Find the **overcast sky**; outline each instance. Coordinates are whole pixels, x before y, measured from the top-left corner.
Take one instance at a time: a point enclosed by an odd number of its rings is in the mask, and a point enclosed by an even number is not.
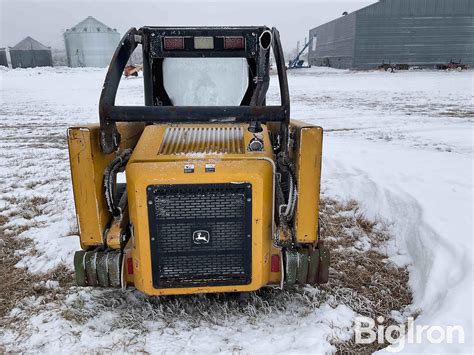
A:
[[[29,35],[46,45],[60,49],[64,48],[62,33],[67,28],[72,27],[90,14],[110,27],[115,28],[123,35],[128,28],[146,25],[164,26],[181,25],[203,26],[208,25],[263,25],[274,26],[279,29],[284,48],[288,51],[296,48],[296,41],[304,41],[309,29],[341,16],[344,11],[351,12],[377,1],[348,0],[279,1],[259,0],[231,0],[209,1],[196,0],[166,1],[120,1],[98,0],[90,1],[0,0],[0,47],[13,46],[25,37]]]

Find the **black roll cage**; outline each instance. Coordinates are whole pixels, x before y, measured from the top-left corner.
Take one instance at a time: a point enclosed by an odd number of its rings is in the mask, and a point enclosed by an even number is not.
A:
[[[115,122],[170,123],[231,123],[244,122],[253,127],[269,122],[279,123],[280,131],[280,145],[286,147],[290,114],[289,95],[285,64],[278,29],[263,27],[143,27],[139,29],[131,28],[121,40],[112,58],[103,86],[99,103],[100,129],[100,143],[103,152],[107,154],[116,151],[120,143],[120,136]],[[161,65],[165,57],[236,57],[247,58],[250,69],[249,86],[240,106],[172,106],[160,79]],[[143,54],[143,67],[145,106],[115,106],[115,99],[124,68],[138,44],[142,44]],[[278,75],[281,102],[281,106],[266,106],[265,99],[269,83],[269,48],[272,47]],[[214,38],[214,49],[194,49],[192,41],[186,39],[196,36]],[[165,49],[163,42],[164,37],[177,37],[185,39],[185,48],[169,50]],[[243,37],[245,44],[243,49],[225,49],[223,45],[225,37]]]

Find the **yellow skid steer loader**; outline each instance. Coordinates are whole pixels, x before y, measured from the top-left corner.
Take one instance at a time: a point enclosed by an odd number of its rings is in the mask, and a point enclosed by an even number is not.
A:
[[[250,292],[267,285],[318,284],[328,281],[329,253],[319,239],[318,218],[322,145],[322,128],[291,120],[287,77],[278,30],[263,27],[146,27],[130,29],[120,42],[109,67],[99,102],[100,124],[68,129],[68,139],[73,189],[82,250],[75,253],[74,262],[77,285],[103,287],[134,287],[147,295],[168,295],[215,292]],[[122,73],[131,55],[139,44],[143,52],[144,106],[117,106],[115,100]],[[270,51],[273,47],[280,96],[279,105],[265,105],[270,79]]]

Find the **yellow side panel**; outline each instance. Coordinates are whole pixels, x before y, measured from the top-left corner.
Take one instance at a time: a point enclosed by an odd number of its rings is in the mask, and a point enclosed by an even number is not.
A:
[[[106,156],[100,153],[99,139],[99,131],[98,127],[82,127],[68,129],[68,137],[71,171],[75,204],[76,212],[80,232],[81,246],[85,250],[88,246],[103,245],[103,233],[110,218],[107,208],[103,192],[103,171],[109,162],[113,157],[113,153]]]
[[[135,287],[146,294],[153,295],[185,294],[196,293],[219,292],[251,291],[256,290],[269,283],[275,276],[271,277],[270,267],[272,250],[273,170],[272,163],[267,160],[243,161],[222,161],[216,162],[216,171],[212,173],[205,173],[205,161],[195,161],[195,173],[183,173],[184,162],[133,162],[128,164],[126,170],[130,217],[133,228],[132,239],[133,275]],[[229,183],[243,183],[250,183],[252,187],[252,276],[250,285],[242,285],[157,289],[153,287],[147,199],[146,189],[150,185],[158,184]]]
[[[104,171],[109,162],[115,157],[115,154],[104,155],[101,151],[99,141],[100,130],[98,125],[91,125],[89,126],[69,128],[67,133],[68,139],[71,173],[76,212],[80,233],[81,246],[84,250],[91,246],[97,246],[103,244],[105,228],[109,222],[111,217],[106,204],[103,185],[103,177]],[[123,149],[135,145],[143,129],[143,126],[133,125],[122,125],[118,127],[122,137],[122,142],[120,148]]]
[[[291,130],[294,136],[296,142],[295,149],[292,153],[292,158],[296,164],[296,173],[298,192],[298,196],[295,219],[296,238],[299,243],[316,243],[318,240],[318,223],[320,196],[321,164],[322,158],[322,143],[323,131],[321,127],[313,126],[297,121],[291,121]]]

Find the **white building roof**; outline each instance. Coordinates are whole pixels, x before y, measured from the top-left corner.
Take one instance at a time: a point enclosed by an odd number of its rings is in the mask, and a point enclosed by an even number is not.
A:
[[[111,28],[91,16],[88,16],[88,17],[74,26],[69,29],[66,30],[66,32],[90,32],[94,33],[101,32],[116,32],[116,28]]]
[[[45,46],[31,37],[29,36],[28,36],[13,47],[10,49],[15,50],[50,50],[50,48]]]

